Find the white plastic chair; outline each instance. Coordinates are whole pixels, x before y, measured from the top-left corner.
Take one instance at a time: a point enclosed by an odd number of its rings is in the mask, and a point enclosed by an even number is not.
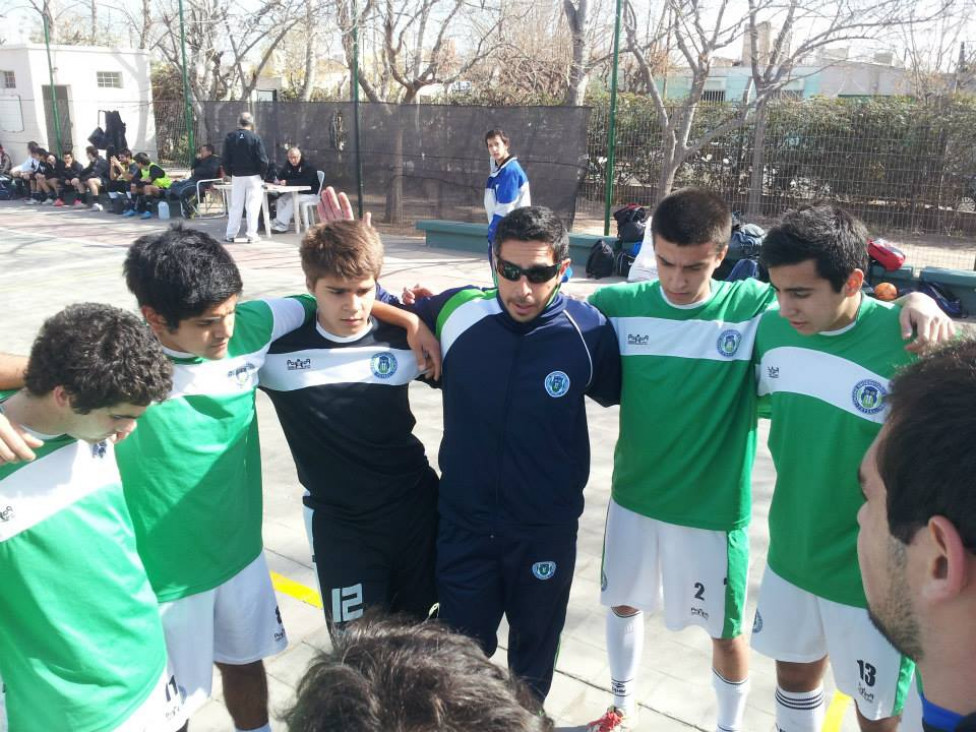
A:
[[[325,176],[325,172],[318,169],[317,174],[319,182],[319,188],[316,193],[316,197],[314,201],[303,201],[299,203],[299,212],[301,225],[304,230],[308,230],[312,222],[311,213],[317,211],[317,204],[324,186]]]

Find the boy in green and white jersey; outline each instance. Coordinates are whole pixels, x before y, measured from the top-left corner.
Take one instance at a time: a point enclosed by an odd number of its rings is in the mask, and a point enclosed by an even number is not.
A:
[[[863,225],[844,210],[829,204],[818,204],[790,213],[767,234],[761,256],[777,294],[779,308],[763,316],[755,341],[759,393],[768,399],[772,417],[769,446],[778,473],[769,516],[770,542],[752,638],[753,648],[777,661],[777,727],[785,732],[813,732],[821,728],[824,716],[822,679],[829,656],[838,688],[855,699],[861,730],[895,730],[914,668],[910,660],[895,650],[869,620],[856,552],[857,513],[864,501],[858,481],[858,466],[885,420],[888,384],[897,369],[912,359],[903,346],[897,306],[862,296],[861,288],[867,266],[867,234]]]
[[[748,649],[741,636],[747,577],[751,471],[756,439],[756,402],[751,361],[753,341],[760,316],[775,298],[770,288],[759,281],[716,282],[710,278],[725,257],[731,230],[731,211],[720,195],[700,189],[684,189],[664,199],[653,214],[652,231],[659,281],[617,285],[599,289],[589,300],[610,318],[619,337],[623,372],[619,434],[605,536],[601,602],[608,607],[607,640],[614,698],[606,714],[588,727],[601,732],[631,729],[636,705],[634,694],[643,641],[643,614],[663,607],[666,625],[673,630],[699,625],[713,638],[713,681],[718,700],[718,728],[740,731],[748,684]]]
[[[150,331],[134,316],[109,306],[86,304],[72,306],[46,321],[32,348],[25,389],[0,395],[0,411],[41,439],[34,462],[0,464],[0,670],[5,686],[7,720],[11,731],[68,730],[74,732],[178,730],[185,722],[181,698],[169,667],[158,607],[139,555],[115,460],[113,443],[127,436],[150,403],[165,398],[172,384],[172,369]]]
[[[636,703],[634,696],[643,643],[643,611],[654,612],[663,604],[667,627],[677,630],[690,625],[700,625],[713,639],[713,683],[718,701],[717,728],[740,731],[748,687],[748,649],[741,632],[747,578],[751,472],[756,440],[756,403],[753,346],[760,317],[776,299],[772,288],[755,280],[716,282],[711,277],[726,255],[732,213],[721,196],[701,189],[684,189],[662,200],[652,217],[652,237],[660,278],[658,282],[615,285],[598,290],[589,300],[611,319],[619,339],[623,368],[620,427],[605,537],[601,601],[607,607],[607,641],[614,701],[605,714],[588,726],[594,732],[631,729]],[[925,334],[945,319],[930,300],[918,295],[904,311],[903,326],[910,333],[913,323]]]
[[[148,411],[138,432],[118,450],[119,465],[136,532],[138,549],[159,602],[170,657],[185,694],[188,714],[195,712],[210,695],[214,662],[221,672],[228,710],[238,730],[269,730],[266,674],[261,660],[286,648],[287,641],[262,548],[262,492],[260,450],[255,404],[257,375],[272,341],[314,316],[314,299],[275,299],[237,303],[243,285],[237,266],[225,248],[204,232],[174,226],[165,232],[143,236],[132,245],[124,264],[126,282],[174,368],[174,385],[168,401]]]

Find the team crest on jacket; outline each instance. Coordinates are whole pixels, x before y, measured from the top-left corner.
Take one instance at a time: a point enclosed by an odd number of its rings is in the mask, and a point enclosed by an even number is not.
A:
[[[872,379],[865,379],[857,383],[852,392],[852,400],[856,409],[865,414],[872,415],[879,413],[884,409],[884,402],[887,395],[887,391],[881,383]]]
[[[388,352],[383,352],[373,355],[370,361],[370,367],[372,372],[377,378],[384,379],[389,379],[397,372],[398,364],[395,354]]]
[[[722,332],[718,338],[716,346],[719,354],[727,358],[732,358],[736,353],[741,343],[742,337],[741,333],[734,329],[727,329]]]
[[[551,397],[556,398],[562,397],[569,391],[571,380],[565,372],[556,370],[550,373],[546,377],[544,383],[546,391]]]
[[[556,563],[553,561],[544,561],[542,562],[537,562],[532,565],[532,572],[535,577],[540,580],[549,580],[555,575],[556,569]]]

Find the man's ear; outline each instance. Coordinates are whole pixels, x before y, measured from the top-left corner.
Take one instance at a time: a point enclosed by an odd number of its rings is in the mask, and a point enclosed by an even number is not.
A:
[[[558,272],[558,276],[561,280],[567,270],[570,266],[572,262],[571,258],[566,258],[560,263],[560,267]]]
[[[314,296],[314,290],[316,282],[310,276],[306,276],[306,287],[309,293]]]
[[[143,305],[140,310],[144,318],[155,334],[159,335],[170,330],[167,322],[164,316],[155,311],[151,306]]]
[[[924,583],[922,591],[924,597],[928,602],[939,603],[950,601],[964,591],[970,579],[970,556],[955,525],[944,516],[933,516],[921,531],[925,532],[923,544],[926,552]]]
[[[62,385],[56,385],[52,391],[52,395],[55,403],[59,408],[71,408],[71,400],[70,396]]]
[[[718,263],[723,262],[727,255],[729,250],[728,244],[725,244],[716,254]]]
[[[851,273],[845,283],[843,289],[844,294],[849,297],[853,296],[859,292],[863,285],[865,277],[864,272],[858,268]]]

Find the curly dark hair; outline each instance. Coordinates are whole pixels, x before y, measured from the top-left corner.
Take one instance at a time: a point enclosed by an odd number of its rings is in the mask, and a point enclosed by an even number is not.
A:
[[[243,287],[240,273],[232,257],[222,245],[205,232],[175,224],[164,232],[144,235],[134,242],[127,255],[123,270],[128,288],[135,296],[140,306],[149,306],[165,319],[168,327],[175,330],[182,320],[195,317],[241,293]]]
[[[122,403],[143,406],[166,399],[172,386],[172,365],[165,355],[157,339],[147,326],[136,316],[120,309],[98,303],[84,303],[70,306],[45,321],[32,347],[25,377],[26,388],[33,396],[45,396],[60,384],[71,398],[72,408],[81,414]]]
[[[472,639],[462,636],[433,621],[417,625],[374,616],[355,622],[336,635],[333,649],[314,660],[298,687],[296,704],[283,716],[291,732],[533,732],[549,729],[545,719],[536,712],[538,704],[524,685],[512,678],[507,670],[492,663]]]

